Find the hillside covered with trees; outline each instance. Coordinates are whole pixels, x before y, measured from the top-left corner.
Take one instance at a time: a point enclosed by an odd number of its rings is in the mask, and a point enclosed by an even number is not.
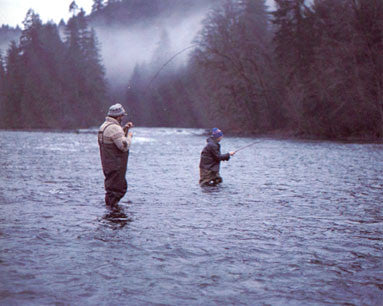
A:
[[[135,62],[135,67],[127,80],[121,76],[121,83],[117,88],[106,77],[97,37],[98,30],[104,27],[117,26],[128,30],[138,23],[145,24],[192,10],[207,9],[206,1],[176,0],[135,0],[110,1],[94,0],[92,12],[88,17],[72,3],[73,16],[65,25],[43,24],[35,12],[28,12],[19,42],[13,42],[0,60],[1,128],[74,128],[95,126],[101,122],[108,105],[117,100],[126,106],[136,125],[155,126],[205,127],[219,126],[226,131],[253,133],[269,133],[275,131],[292,135],[333,139],[352,137],[383,139],[383,31],[383,2],[379,0],[315,0],[309,5],[303,0],[275,0],[275,10],[269,12],[263,0],[237,0],[211,1],[200,32],[194,37],[192,45],[179,52],[190,52],[188,62],[174,67],[171,60],[178,53],[171,52],[169,34],[165,30],[161,35],[154,57],[149,61],[141,63]]]
[[[73,7],[74,14],[65,27],[65,40],[61,39],[57,25],[51,23],[43,24],[40,19],[39,15],[30,9],[23,23],[24,27],[18,44],[14,40],[7,51],[5,59],[1,59],[0,71],[1,127],[6,128],[62,128],[85,127],[96,125],[106,99],[106,86],[104,76],[104,70],[98,53],[97,42],[94,31],[88,28],[84,11],[76,12],[77,8]]]

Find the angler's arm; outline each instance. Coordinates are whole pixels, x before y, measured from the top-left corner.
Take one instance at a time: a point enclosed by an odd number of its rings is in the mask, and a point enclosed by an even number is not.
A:
[[[210,147],[210,151],[212,154],[215,160],[220,161],[228,161],[230,158],[230,153],[222,154],[219,151],[219,149],[214,147]]]
[[[128,136],[125,136],[125,134],[122,128],[117,126],[115,127],[111,127],[110,129],[114,128],[113,129],[113,130],[109,132],[113,132],[112,133],[111,137],[114,143],[120,151],[126,152],[129,150],[131,143],[132,138],[132,134],[128,132]]]
[[[131,134],[128,134],[128,136],[123,136],[115,139],[114,142],[115,144],[121,151],[126,152],[130,149],[132,138]]]

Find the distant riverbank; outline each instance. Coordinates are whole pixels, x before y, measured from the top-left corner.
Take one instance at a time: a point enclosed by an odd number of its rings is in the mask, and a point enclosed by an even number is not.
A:
[[[234,131],[228,131],[224,134],[228,136],[247,137],[267,138],[278,139],[297,139],[304,140],[327,141],[343,142],[356,143],[383,143],[383,138],[375,137],[371,135],[354,135],[334,137],[326,137],[322,136],[305,134],[298,131],[292,130],[276,130],[264,132],[265,131],[243,131],[238,130]]]
[[[383,139],[372,135],[356,135],[333,137],[326,137],[322,136],[305,134],[294,130],[282,130],[264,131],[234,130],[222,129],[226,137],[253,137],[260,138],[283,139],[309,140],[318,141],[329,141],[351,143],[383,143]],[[98,127],[91,127],[89,128],[54,129],[46,128],[30,128],[0,129],[6,131],[17,131],[40,132],[71,133],[83,134],[88,133],[92,134],[97,132]],[[142,127],[140,128],[175,129],[180,131],[185,130],[199,130],[201,135],[210,136],[210,129],[206,128],[175,127]]]

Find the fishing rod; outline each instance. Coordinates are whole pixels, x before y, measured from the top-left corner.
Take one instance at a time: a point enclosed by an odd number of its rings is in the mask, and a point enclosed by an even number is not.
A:
[[[254,145],[255,144],[260,142],[258,141],[256,141],[252,143],[239,148],[240,149],[235,150],[234,153],[238,153],[237,152],[249,147]]]
[[[164,63],[158,71],[152,78],[148,84],[146,88],[146,90],[149,89],[149,88],[151,84],[156,78],[165,66],[166,66],[176,57],[180,54],[184,52],[189,49],[194,48],[195,48],[195,44],[194,44],[185,48],[180,51],[179,51],[171,57],[168,61]]]

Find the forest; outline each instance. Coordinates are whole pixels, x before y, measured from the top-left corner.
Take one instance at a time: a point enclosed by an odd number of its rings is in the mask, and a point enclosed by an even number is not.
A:
[[[73,15],[67,22],[43,24],[37,12],[31,10],[27,13],[19,39],[11,42],[0,58],[0,127],[6,129],[71,129],[93,127],[101,124],[109,105],[117,101],[126,106],[132,121],[141,126],[209,127],[218,126],[228,133],[261,135],[267,134],[328,139],[358,138],[365,139],[383,139],[383,0],[275,0],[275,9],[269,10],[263,0],[213,0],[209,1],[171,0],[116,0],[112,1],[94,0],[92,13],[88,15],[72,1],[70,9]],[[193,37],[192,46],[185,46],[190,55],[184,65],[172,66],[171,60],[176,54],[169,52],[167,32],[163,34],[152,62],[137,63],[129,78],[117,87],[113,85],[113,80],[108,80],[97,34],[100,28],[116,24],[130,28],[138,22],[149,23],[156,18],[168,18],[171,14],[201,7],[207,3],[210,5],[199,32]]]

